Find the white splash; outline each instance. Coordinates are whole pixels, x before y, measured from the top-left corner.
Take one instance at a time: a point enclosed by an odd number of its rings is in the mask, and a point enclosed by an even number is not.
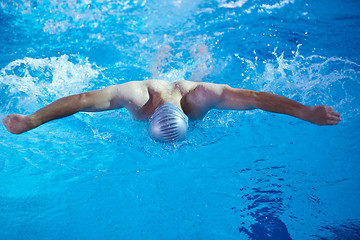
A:
[[[262,4],[261,7],[263,9],[269,9],[267,10],[275,9],[279,9],[290,3],[294,3],[294,0],[283,0],[278,3],[272,5],[266,4]]]
[[[245,73],[244,84],[254,85],[257,90],[271,92],[285,96],[308,105],[319,105],[323,104],[331,106],[342,113],[343,119],[349,119],[360,115],[359,109],[360,99],[357,91],[360,90],[360,65],[345,59],[333,57],[327,57],[315,55],[307,57],[302,56],[299,52],[300,44],[297,50],[292,57],[284,57],[284,53],[278,55],[275,48],[273,53],[276,60],[268,60],[261,62],[235,56],[247,65]]]
[[[1,94],[6,94],[7,101],[6,105],[10,108],[12,107],[19,108],[19,105],[27,105],[32,104],[29,102],[40,102],[48,103],[63,96],[81,92],[89,88],[91,84],[90,81],[98,76],[99,72],[93,65],[89,63],[87,59],[82,60],[72,56],[71,62],[69,55],[61,55],[63,56],[40,59],[37,59],[25,57],[24,59],[15,60],[2,69],[0,71],[0,86],[7,91]],[[13,99],[19,99],[16,104],[10,104]]]
[[[223,8],[236,8],[241,7],[248,1],[246,0],[241,0],[234,2],[235,1],[228,2],[230,3],[222,3],[218,6],[220,7]]]

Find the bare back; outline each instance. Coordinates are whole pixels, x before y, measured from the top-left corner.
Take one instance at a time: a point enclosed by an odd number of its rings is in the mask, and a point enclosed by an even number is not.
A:
[[[222,92],[224,85],[206,83],[200,82],[202,83],[188,81],[168,82],[160,80],[146,80],[144,81],[130,82],[116,86],[116,95],[121,96],[121,100],[124,104],[123,107],[127,108],[134,118],[140,120],[147,120],[152,115],[156,108],[163,104],[168,102],[176,105],[181,108],[190,119],[202,119],[218,100]]]

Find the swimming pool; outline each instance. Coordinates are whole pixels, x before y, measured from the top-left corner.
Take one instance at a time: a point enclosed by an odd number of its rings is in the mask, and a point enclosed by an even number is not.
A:
[[[331,106],[341,113],[343,121],[337,126],[320,127],[294,118],[255,110],[246,112],[212,111],[201,121],[190,122],[189,136],[185,141],[173,144],[160,144],[149,139],[146,123],[133,121],[126,110],[97,113],[79,113],[67,118],[49,123],[22,135],[11,135],[2,125],[0,147],[0,239],[360,239],[360,208],[358,203],[360,184],[359,144],[360,38],[360,1],[311,1],[285,0],[258,1],[198,0],[141,0],[113,1],[99,0],[73,1],[57,0],[1,1],[0,98],[0,118],[12,113],[28,114],[61,97],[128,81],[155,78],[171,81],[186,79],[229,84],[234,87],[273,92],[309,105],[324,104]]]

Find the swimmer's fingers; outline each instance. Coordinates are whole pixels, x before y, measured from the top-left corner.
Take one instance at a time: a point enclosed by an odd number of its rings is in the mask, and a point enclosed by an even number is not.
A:
[[[311,107],[310,113],[306,119],[308,121],[318,125],[335,125],[339,123],[341,119],[340,120],[340,115],[338,112],[334,111],[332,107],[327,106],[323,105],[319,105],[317,106]]]
[[[12,132],[12,124],[13,120],[16,116],[16,114],[9,114],[11,115],[7,115],[2,121],[3,125],[6,127],[9,132]]]
[[[334,111],[333,114],[335,116],[340,118],[340,113]]]
[[[340,117],[340,114],[333,109],[332,107],[328,106],[324,106],[327,112],[332,115]]]
[[[326,125],[335,125],[339,124],[339,121],[328,121]]]
[[[330,118],[330,120],[337,121],[339,121],[337,122],[341,121],[340,114],[335,114],[337,115],[332,115]]]
[[[333,108],[329,107],[327,107],[327,111],[329,116],[329,123],[330,125],[334,125],[338,124],[341,120],[340,115],[341,114],[333,110]]]
[[[326,125],[336,125],[342,120],[338,119],[336,120],[334,119],[330,120],[329,119],[326,123]]]
[[[7,130],[11,133],[16,134],[20,134],[33,128],[33,127],[30,126],[30,123],[27,116],[19,114],[9,114],[4,120],[3,118],[3,123]]]

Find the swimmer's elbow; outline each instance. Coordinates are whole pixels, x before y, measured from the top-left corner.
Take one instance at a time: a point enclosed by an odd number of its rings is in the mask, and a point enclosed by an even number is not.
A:
[[[84,92],[86,93],[81,93],[77,95],[74,95],[78,97],[77,101],[81,109],[81,111],[93,111],[93,110],[95,106],[93,102],[91,100],[91,94],[88,92]]]

